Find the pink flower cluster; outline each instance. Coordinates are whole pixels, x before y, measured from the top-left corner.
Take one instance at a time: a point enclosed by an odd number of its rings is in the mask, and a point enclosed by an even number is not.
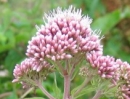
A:
[[[14,72],[15,80],[14,78],[13,82],[18,82],[22,81],[24,77],[30,77],[31,80],[34,76],[35,77],[33,73],[35,72],[36,74],[42,71],[43,72],[46,67],[50,68],[50,65],[48,60],[54,60],[52,61],[60,60],[69,59],[75,56],[76,57],[78,57],[77,54],[81,54],[85,56],[85,52],[86,53],[92,50],[102,51],[102,44],[101,46],[100,41],[99,34],[95,32],[97,31],[92,31],[90,27],[90,24],[92,20],[87,16],[84,16],[81,14],[81,10],[75,10],[75,8],[71,6],[67,10],[63,10],[60,8],[58,8],[49,14],[45,14],[45,25],[43,25],[39,28],[38,26],[37,28],[38,30],[35,36],[29,41],[29,45],[27,47],[27,51],[26,55],[30,58],[24,60],[21,64],[15,66]],[[25,83],[25,82],[26,81],[22,82]]]
[[[47,58],[48,58],[55,61],[56,60],[69,59],[71,58],[77,53],[87,52],[93,50],[102,50],[102,46],[100,43],[100,39],[98,33],[92,31],[90,27],[91,19],[88,17],[81,15],[81,10],[75,10],[71,5],[70,8],[66,10],[63,10],[59,8],[51,13],[51,15],[46,15],[47,22],[44,27],[43,25],[39,28],[38,29],[37,35],[33,37],[31,41],[29,41],[29,45],[28,46],[26,55],[29,57],[32,57],[41,60],[41,61]]]
[[[109,56],[104,56],[103,57],[102,52],[97,51],[99,52],[93,51],[87,54],[87,60],[90,62],[91,66],[98,69],[98,74],[103,78],[108,78],[114,80],[112,81],[116,81],[119,80],[119,76],[117,72],[119,68],[119,66],[114,58]]]
[[[15,67],[14,72],[13,70],[13,74],[15,78],[13,81],[14,82],[21,82],[23,85],[23,87],[29,85],[27,84],[31,82],[29,82],[31,78],[32,81],[33,80],[37,80],[41,78],[41,79],[45,78],[48,74],[48,72],[51,72],[52,68],[51,70],[52,66],[50,64],[45,61],[40,62],[40,61],[35,60],[37,59],[30,58],[29,58],[25,59],[25,60],[20,63],[22,64],[17,64]]]
[[[119,97],[123,97],[125,99],[130,99],[130,64],[126,63],[128,62],[122,62],[119,58],[117,61],[117,65],[118,63],[120,67],[119,73],[120,75],[120,80],[118,81],[119,83],[118,88],[119,86],[119,90],[121,94],[120,93]]]
[[[128,62],[123,62],[119,59],[116,59],[112,57],[108,56],[104,56],[103,57],[102,52],[99,51],[95,52],[97,51],[92,51],[86,55],[88,61],[93,68],[97,69],[99,75],[103,78],[111,79],[113,85],[114,83],[114,86],[118,86],[117,92],[118,96],[119,99],[121,98],[122,99],[130,99],[130,64],[126,63]]]

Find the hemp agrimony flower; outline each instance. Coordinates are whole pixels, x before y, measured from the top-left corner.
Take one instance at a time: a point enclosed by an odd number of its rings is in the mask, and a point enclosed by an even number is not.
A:
[[[128,62],[122,62],[119,58],[117,61],[117,64],[119,64],[120,68],[119,67],[120,71],[119,69],[120,78],[118,82],[118,89],[119,87],[118,91],[118,95],[119,99],[123,99],[122,98],[126,99],[130,99],[130,64],[126,63]]]
[[[47,58],[54,60],[70,59],[71,58],[77,54],[85,52],[85,53],[92,50],[102,50],[102,46],[100,43],[99,35],[91,30],[90,25],[91,21],[92,21],[88,16],[84,16],[81,14],[81,10],[75,10],[75,8],[71,6],[66,10],[62,10],[61,8],[57,8],[57,9],[49,13],[50,14],[45,14],[45,25],[40,27],[37,27],[38,29],[37,35],[33,37],[31,41],[29,41],[29,43],[26,55],[29,57],[32,57],[41,60],[41,61]]]
[[[104,56],[100,54],[102,53],[93,51],[91,52],[88,54],[87,53],[87,58],[90,63],[91,64],[93,65],[91,66],[97,68],[98,72],[99,75],[103,78],[107,78],[111,79],[112,77],[113,82],[115,80],[116,82],[119,78],[119,74],[118,76],[117,71],[119,70],[119,66],[116,62],[116,60],[112,57],[108,56]]]
[[[41,81],[46,79],[47,76],[49,72],[51,72],[53,67],[48,63],[45,61],[41,62],[31,58],[27,59],[26,59],[22,62],[20,63],[22,64],[18,64],[16,65],[13,73],[15,78],[13,81],[14,82],[19,82],[23,84],[23,88],[29,87],[32,86],[37,86],[36,83],[36,81],[41,80]]]
[[[88,93],[87,87],[95,87],[89,89],[95,89],[90,91],[92,96],[95,92],[95,94],[92,99],[99,99],[103,95],[111,94],[110,98],[111,97],[115,97],[121,99],[130,99],[130,66],[127,62],[123,62],[119,59],[115,59],[114,57],[108,55],[106,56],[103,55],[103,47],[101,44],[101,40],[100,33],[91,29],[90,25],[92,21],[89,17],[81,14],[81,9],[75,9],[72,5],[67,9],[58,8],[47,14],[46,13],[43,19],[45,24],[40,26],[41,27],[36,26],[37,32],[28,43],[26,54],[28,58],[19,64],[16,65],[13,73],[15,78],[12,82],[19,82],[25,87],[29,87],[34,86],[41,89],[44,94],[50,99],[60,99],[63,97],[53,97],[50,93],[46,91],[42,85],[42,83],[46,78],[49,73],[57,71],[61,74],[64,79],[64,86],[63,99],[75,99],[80,96],[82,96],[84,92]],[[80,80],[84,82],[80,85],[77,85],[75,91],[75,87],[71,87],[72,81],[78,74],[81,76]],[[110,90],[110,92],[107,91]],[[89,96],[87,97],[93,97]]]

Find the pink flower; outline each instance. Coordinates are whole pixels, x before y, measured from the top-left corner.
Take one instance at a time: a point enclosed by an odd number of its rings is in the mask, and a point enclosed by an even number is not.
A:
[[[124,98],[122,99],[130,99],[130,64],[126,63],[128,62],[123,62],[119,59],[115,62],[117,62],[118,65],[119,63],[119,67],[120,69],[119,70],[120,78],[118,82],[119,82],[118,89],[119,87],[119,96],[122,97]]]
[[[81,14],[81,10],[75,10],[75,8],[71,6],[66,10],[62,10],[61,8],[57,8],[57,9],[48,14],[45,14],[44,21],[45,21],[45,25],[43,25],[39,28],[40,27],[37,27],[38,31],[37,30],[37,35],[33,37],[29,43],[28,48],[27,46],[27,51],[26,55],[29,57],[35,58],[41,60],[41,61],[47,58],[48,58],[55,61],[56,60],[68,59],[72,58],[75,54],[80,53],[87,53],[88,51],[97,50],[95,51],[102,50],[102,46],[100,43],[99,33],[96,33],[96,31],[92,31],[90,27],[90,24],[92,20],[87,16],[85,16]]]
[[[116,61],[113,57],[107,56],[102,56],[102,52],[98,51],[94,51],[90,52],[90,53],[86,55],[87,59],[92,67],[97,68],[98,72],[98,74],[103,78],[107,78],[112,79],[112,80],[115,84],[115,81],[119,80],[119,76],[117,72],[119,70],[119,66],[116,62]]]
[[[15,67],[14,72],[13,70],[13,74],[15,78],[12,82],[20,82],[24,85],[22,86],[27,86],[35,84],[31,82],[41,79],[45,80],[43,79],[49,74],[47,73],[51,72],[52,68],[52,66],[48,63],[45,61],[41,62],[36,60],[37,59],[29,58],[29,59],[25,59],[25,60],[20,63],[22,64],[17,64]]]

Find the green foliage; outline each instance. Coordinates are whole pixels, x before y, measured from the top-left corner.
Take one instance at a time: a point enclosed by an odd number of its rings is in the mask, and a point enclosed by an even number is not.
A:
[[[120,15],[121,13],[121,11],[119,10],[115,10],[114,12],[107,14],[106,15],[95,20],[92,24],[93,29],[101,29],[103,35],[104,34],[106,33],[113,28],[121,19]]]
[[[58,88],[57,81],[56,74],[54,74],[54,78],[53,91],[56,98],[57,99],[61,99],[63,95],[63,93],[59,87]]]

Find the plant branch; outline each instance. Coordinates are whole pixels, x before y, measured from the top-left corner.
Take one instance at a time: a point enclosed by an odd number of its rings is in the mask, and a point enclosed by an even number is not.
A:
[[[56,63],[59,68],[60,71],[63,77],[64,72],[64,69],[58,61]]]
[[[38,86],[46,96],[50,99],[56,99],[49,93],[47,93],[49,92],[45,90],[45,89],[39,81]]]
[[[97,91],[93,98],[91,99],[99,99],[102,93],[102,91],[101,90],[97,90]]]
[[[81,58],[73,64],[71,69],[70,72],[71,77],[72,76],[75,69],[75,66],[84,58]]]
[[[0,99],[4,98],[5,97],[10,96],[12,92],[8,92],[0,94]]]
[[[30,88],[19,98],[22,99],[26,96],[32,91],[36,88],[33,87],[31,88]]]

